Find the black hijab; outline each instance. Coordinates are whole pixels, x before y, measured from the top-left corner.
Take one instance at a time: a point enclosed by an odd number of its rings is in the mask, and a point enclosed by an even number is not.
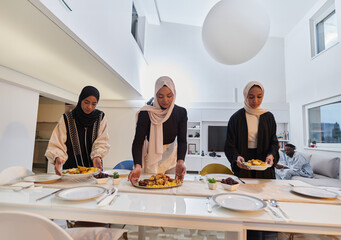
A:
[[[94,96],[97,100],[98,103],[100,96],[99,92],[95,87],[91,86],[87,86],[82,89],[82,90],[79,96],[78,102],[77,105],[73,111],[73,114],[76,121],[80,123],[83,127],[88,127],[94,124],[94,123],[98,118],[102,111],[95,109],[89,114],[84,113],[84,112],[81,107],[81,102],[85,99],[90,96]]]

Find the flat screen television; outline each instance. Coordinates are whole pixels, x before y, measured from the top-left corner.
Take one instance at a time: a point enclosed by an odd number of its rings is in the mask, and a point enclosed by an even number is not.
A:
[[[227,126],[208,126],[208,151],[211,152],[224,152],[225,142],[226,140]]]

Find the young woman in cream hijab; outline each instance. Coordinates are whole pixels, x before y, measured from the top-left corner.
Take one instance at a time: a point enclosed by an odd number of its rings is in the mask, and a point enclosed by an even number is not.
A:
[[[102,168],[102,160],[106,155],[110,147],[109,142],[107,123],[107,120],[104,113],[96,108],[100,97],[99,91],[93,86],[86,86],[80,93],[77,106],[70,112],[63,114],[53,132],[50,139],[45,155],[49,162],[55,165],[55,173],[62,176],[62,169],[76,168],[79,166]]]
[[[276,123],[273,114],[267,110],[260,107],[264,96],[264,88],[261,83],[253,81],[246,85],[243,92],[244,96],[244,107],[231,116],[227,129],[227,135],[225,147],[225,154],[230,162],[234,173],[236,176],[244,178],[256,178],[275,179],[275,174],[274,165],[276,165],[278,161],[278,142],[276,134]],[[245,163],[251,159],[259,159],[272,166],[263,171],[248,170],[250,169]]]
[[[134,161],[134,168],[131,172],[128,178],[134,184],[139,178],[142,172],[151,174],[160,173],[175,173],[175,178],[183,180],[186,170],[184,162],[187,149],[187,140],[186,136],[187,130],[187,113],[186,109],[174,104],[176,96],[176,92],[174,84],[171,78],[164,76],[156,80],[155,89],[154,102],[152,106],[145,106],[138,111],[137,118],[136,131],[132,147],[132,153]]]

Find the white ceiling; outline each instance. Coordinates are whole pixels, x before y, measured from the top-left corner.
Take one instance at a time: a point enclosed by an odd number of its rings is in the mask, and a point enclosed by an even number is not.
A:
[[[120,76],[112,69],[102,63],[91,54],[28,1],[26,0],[12,0],[8,1],[0,0],[0,65],[32,77],[54,86],[77,96],[85,85],[93,85],[97,87],[101,94],[101,99],[118,100],[143,99],[142,96]]]
[[[0,65],[10,68],[60,88],[77,95],[84,85],[95,85],[100,89],[102,99],[122,100],[127,99],[139,99],[143,97],[113,70],[105,66],[43,14],[28,1],[18,0],[5,1],[0,0]],[[219,0],[134,0],[142,9],[149,23],[156,23],[162,21],[197,26],[201,26],[209,10]],[[264,4],[270,16],[271,24],[270,36],[284,37],[290,30],[318,0],[261,0]]]
[[[163,22],[168,22],[189,25],[201,27],[208,12],[219,0],[155,0],[156,4],[156,11],[151,9],[152,7],[149,0],[141,0],[137,3],[143,5],[143,12],[142,14],[146,16],[150,23],[154,23],[157,18]],[[259,0],[261,5],[262,3],[269,14],[271,25],[270,36],[277,37],[283,37],[290,32],[291,29],[299,22],[309,9],[311,9],[318,0]]]

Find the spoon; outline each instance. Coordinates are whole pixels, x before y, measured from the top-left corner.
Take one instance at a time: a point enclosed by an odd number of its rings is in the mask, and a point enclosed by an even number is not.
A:
[[[280,207],[278,203],[275,199],[270,199],[270,205],[274,207],[278,208],[283,215],[284,216],[289,219],[289,217]]]

